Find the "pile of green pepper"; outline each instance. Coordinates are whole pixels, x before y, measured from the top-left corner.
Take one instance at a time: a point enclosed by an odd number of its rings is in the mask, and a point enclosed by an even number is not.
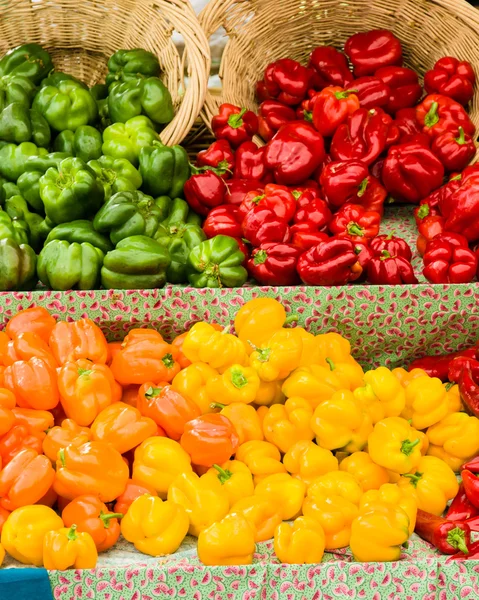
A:
[[[222,236],[206,241],[200,217],[191,211],[183,197],[183,186],[191,175],[187,152],[180,146],[166,147],[160,140],[161,129],[174,118],[174,108],[170,93],[160,78],[160,64],[152,53],[141,49],[119,50],[110,58],[105,82],[90,88],[72,75],[55,71],[49,52],[36,44],[26,44],[7,53],[0,62],[0,291],[34,289],[39,282],[53,290],[108,288],[139,289],[160,287],[167,282],[199,286],[243,285],[247,274],[242,265],[244,258],[235,240]]]

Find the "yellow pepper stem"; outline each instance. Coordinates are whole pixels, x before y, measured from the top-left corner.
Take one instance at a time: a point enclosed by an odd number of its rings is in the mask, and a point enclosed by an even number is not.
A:
[[[66,467],[65,452],[63,448],[59,450],[59,456],[62,467]]]
[[[211,403],[210,406],[210,408],[214,409],[218,408],[220,409],[224,409],[226,405],[219,403]]]
[[[469,552],[467,545],[465,541],[465,532],[458,527],[453,528],[455,529],[450,530],[447,536],[447,541],[452,547],[457,549],[464,553],[464,554],[468,554]]]
[[[418,438],[413,442],[408,439],[407,439],[402,442],[401,448],[401,452],[407,456],[408,456],[412,453],[415,446],[420,443],[420,439]]]
[[[294,314],[290,315],[285,319],[285,320],[283,325],[285,326],[298,321],[299,319],[298,315]]]
[[[114,518],[120,519],[124,516],[123,513],[107,513],[107,514],[102,511],[101,510],[99,517],[102,521],[105,528],[109,529],[110,520]]]
[[[331,358],[327,358],[325,359],[329,366],[331,371],[334,371],[336,367],[335,364]]]
[[[248,381],[247,377],[244,374],[240,369],[232,369],[231,372],[231,381],[234,387],[238,389],[242,389],[243,387],[247,385]]]
[[[213,467],[218,471],[218,478],[221,484],[223,484],[231,478],[233,474],[231,471],[224,469],[219,465],[214,463]]]
[[[423,474],[419,472],[414,473],[416,474],[403,474],[403,477],[406,477],[410,479],[411,484],[415,487],[417,487],[417,484],[421,478]]]
[[[76,531],[77,527],[76,523],[75,525],[74,523],[69,530],[68,529],[67,536],[68,540],[73,541],[77,539]]]

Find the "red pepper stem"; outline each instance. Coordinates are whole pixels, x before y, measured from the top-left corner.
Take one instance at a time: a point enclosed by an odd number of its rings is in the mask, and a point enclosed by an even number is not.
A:
[[[105,528],[108,529],[110,524],[111,523],[109,523],[111,519],[119,519],[123,518],[123,513],[106,513],[100,512],[99,518],[101,519]]]
[[[210,403],[210,408],[214,409],[219,408],[219,409],[223,409],[227,406],[224,404],[214,402],[216,403]]]
[[[452,547],[461,551],[465,554],[470,553],[465,540],[465,534],[464,530],[460,529],[459,527],[455,527],[455,528],[449,531],[447,535],[447,543],[452,546]]]
[[[360,185],[357,193],[357,197],[360,198],[364,195],[367,189],[369,182],[369,176],[362,181]]]
[[[304,120],[308,122],[312,122],[313,118],[312,115],[312,111],[308,111],[306,109],[303,113]]]
[[[341,100],[345,99],[349,97],[349,95],[358,93],[358,91],[357,89],[353,89],[351,90],[344,90],[340,92],[335,92],[335,95],[336,99]]]
[[[223,469],[220,465],[216,464],[213,464],[213,466],[218,472],[218,480],[219,478],[221,484],[223,484],[227,481],[233,476],[232,472],[226,469]]]
[[[419,219],[423,219],[427,216],[429,215],[430,211],[429,205],[427,204],[422,204],[418,210],[417,215],[417,216]]]
[[[242,120],[243,115],[247,112],[247,108],[242,108],[239,113],[235,113],[230,115],[228,119],[228,126],[229,126],[234,129],[237,129],[243,126],[243,118]]]
[[[299,318],[298,315],[294,314],[290,315],[285,319],[283,326],[285,326],[298,321]]]
[[[391,258],[391,254],[387,250],[383,250],[381,253],[380,260],[385,260],[389,258]]]
[[[354,222],[350,222],[347,227],[347,233],[350,235],[355,236],[364,237],[364,230],[359,224]]]
[[[425,123],[426,127],[430,128],[434,126],[440,121],[438,111],[439,106],[438,102],[433,102],[429,111],[425,117]]]
[[[459,129],[459,137],[457,138],[455,138],[455,140],[459,145],[463,145],[466,143],[465,134],[463,127],[460,126]]]

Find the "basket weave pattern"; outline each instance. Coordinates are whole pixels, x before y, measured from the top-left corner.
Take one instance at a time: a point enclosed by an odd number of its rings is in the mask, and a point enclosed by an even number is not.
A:
[[[11,48],[25,43],[34,42],[41,44],[50,52],[56,69],[76,76],[89,85],[102,81],[107,71],[107,60],[117,49],[141,47],[157,55],[163,72],[161,76],[172,96],[176,111],[173,121],[167,125],[160,135],[165,144],[172,145],[182,141],[198,116],[205,97],[210,66],[210,55],[208,43],[188,0],[12,0],[0,3],[0,52],[4,53]],[[180,35],[185,45],[182,57],[172,38],[174,32]],[[188,85],[185,89],[185,74],[189,77]]]
[[[462,0],[245,0],[211,0],[198,18],[208,38],[223,25],[228,37],[219,72],[222,83],[221,95],[207,94],[202,116],[208,127],[219,106],[223,101],[256,110],[255,83],[262,78],[267,63],[288,56],[307,65],[311,50],[318,45],[331,45],[342,49],[348,37],[356,32],[384,28],[392,30],[403,43],[405,65],[414,68],[422,76],[441,56],[450,55],[469,60],[479,72],[479,11]],[[479,127],[479,94],[475,94],[470,111],[475,125]]]

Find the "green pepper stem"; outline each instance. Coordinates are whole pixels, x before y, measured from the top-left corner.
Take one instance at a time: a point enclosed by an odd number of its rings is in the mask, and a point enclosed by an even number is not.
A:
[[[61,465],[63,467],[67,466],[66,465],[65,455],[65,451],[63,447],[59,451],[58,455],[60,459]]]
[[[213,466],[218,472],[218,480],[219,478],[221,484],[223,484],[230,479],[233,475],[231,471],[224,469],[219,465],[217,464],[213,464]]]
[[[238,129],[239,127],[243,126],[243,118],[242,120],[243,115],[247,112],[247,108],[242,108],[240,112],[239,113],[235,113],[230,115],[227,122],[228,126],[229,126],[234,129]]]
[[[70,528],[67,533],[67,536],[68,540],[73,541],[77,539],[76,531],[77,527],[76,523],[75,525],[74,523]]]
[[[445,388],[446,392],[449,392],[450,390],[455,384],[454,382],[447,382],[449,383],[445,384]]]
[[[459,129],[459,137],[457,138],[455,138],[455,140],[459,145],[463,145],[466,144],[465,132],[464,131],[463,127],[460,126]]]
[[[408,439],[404,440],[401,445],[401,452],[407,456],[409,456],[412,452],[415,446],[416,446],[420,443],[420,439],[418,438],[414,441],[412,441]]]
[[[254,254],[253,261],[255,265],[260,265],[265,263],[268,258],[268,254],[267,253],[264,249],[260,249]]]
[[[358,236],[360,237],[364,237],[364,229],[358,224],[354,222],[350,222],[347,227],[347,233],[350,235]]]
[[[430,128],[437,124],[440,120],[438,112],[439,105],[438,102],[433,102],[429,111],[425,117],[425,123],[426,127]]]
[[[409,474],[403,474],[402,476],[410,479],[411,484],[415,487],[417,487],[417,484],[421,478],[423,474],[418,472],[414,473],[416,474],[407,473]]]
[[[248,384],[248,380],[247,378],[241,370],[240,368],[233,368],[231,371],[231,381],[234,387],[238,389],[242,389],[244,387]]]
[[[79,368],[78,371],[78,375],[81,376],[89,376],[92,372],[93,371],[89,369],[85,369]]]
[[[423,204],[423,206],[422,204],[418,210],[417,215],[417,216],[419,219],[423,219],[429,215],[430,211],[429,205],[427,204]]]
[[[214,409],[216,408],[223,409],[227,406],[224,404],[214,402],[216,403],[210,403],[210,408]]]
[[[161,392],[162,388],[155,388],[150,386],[146,391],[145,393],[145,397],[150,398],[152,398],[158,396]]]
[[[169,369],[173,368],[175,362],[171,353],[170,353],[163,355],[162,359],[161,359],[166,368]]]
[[[303,113],[304,120],[308,122],[312,122],[313,120],[313,118],[312,111],[305,110]]]
[[[290,315],[284,320],[283,326],[285,326],[298,321],[299,319],[298,315],[294,314]]]
[[[325,359],[329,366],[331,371],[334,371],[336,367],[335,364],[331,358],[328,357]]]
[[[358,90],[356,89],[353,89],[349,90],[344,90],[340,92],[335,92],[335,95],[336,99],[341,100],[346,99],[352,94],[358,93]]]
[[[110,520],[116,518],[116,519],[120,519],[123,517],[123,513],[106,513],[100,512],[99,518],[101,519],[103,523],[105,528],[108,529],[110,524]]]
[[[362,181],[359,187],[357,194],[357,195],[360,199],[365,193],[369,184],[369,176]]]
[[[385,260],[389,258],[391,258],[391,255],[387,250],[383,250],[381,253],[380,260]]]
[[[456,526],[455,528],[450,530],[447,535],[447,543],[454,548],[459,550],[465,554],[470,553],[465,540],[465,531]]]

